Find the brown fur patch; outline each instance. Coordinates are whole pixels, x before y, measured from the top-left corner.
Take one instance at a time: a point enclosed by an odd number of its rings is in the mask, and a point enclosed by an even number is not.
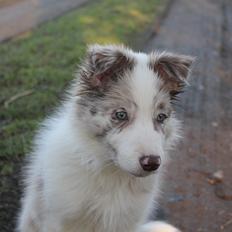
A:
[[[177,94],[181,92],[186,83],[190,70],[190,68],[193,62],[193,58],[189,56],[179,55],[174,54],[170,53],[165,53],[158,55],[152,52],[151,56],[149,66],[155,73],[158,73],[159,78],[161,78],[164,84],[162,88],[166,89],[170,94],[171,97],[175,97]]]
[[[97,95],[101,94],[108,89],[112,82],[117,82],[119,78],[121,78],[125,72],[133,69],[135,63],[134,59],[128,57],[126,53],[123,53],[122,49],[116,46],[112,47],[103,46],[96,49],[90,49],[83,64],[80,67],[79,73],[80,79],[80,85],[81,89],[78,91],[78,95],[82,94],[91,93]]]
[[[157,107],[159,110],[163,110],[165,107],[165,103],[164,102],[160,102]]]

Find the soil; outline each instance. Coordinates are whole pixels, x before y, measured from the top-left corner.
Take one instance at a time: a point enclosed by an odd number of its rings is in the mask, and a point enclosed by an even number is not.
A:
[[[177,109],[179,116],[183,119],[184,132],[183,141],[174,153],[172,161],[166,175],[166,185],[163,189],[164,194],[161,205],[165,211],[167,219],[184,231],[193,232],[217,232],[221,231],[232,232],[232,108],[232,2],[228,0],[217,1],[213,0],[176,0],[173,4],[157,35],[151,39],[144,48],[146,52],[154,49],[171,51],[196,56],[196,61],[192,73],[190,85],[182,96]],[[220,180],[215,179],[214,174],[219,172],[223,175]]]
[[[17,3],[21,1],[24,1],[22,0],[0,0],[0,7],[4,7],[9,6],[13,4]]]
[[[28,34],[28,30],[29,30],[35,27],[44,22],[48,21],[66,13],[66,12],[81,6],[87,2],[87,0],[39,0],[35,1],[31,0],[12,0],[8,1],[4,0],[0,0],[0,42],[8,40],[16,36],[25,36],[24,33]]]

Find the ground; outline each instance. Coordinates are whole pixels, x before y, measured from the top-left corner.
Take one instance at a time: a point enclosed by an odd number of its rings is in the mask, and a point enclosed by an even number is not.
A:
[[[166,184],[162,201],[168,219],[184,231],[193,232],[217,232],[221,231],[232,232],[232,125],[232,12],[232,2],[228,0],[217,1],[211,0],[176,0],[173,4],[166,19],[164,20],[158,35],[151,39],[144,48],[145,52],[155,48],[174,51],[179,53],[190,54],[196,57],[196,61],[192,73],[190,84],[183,95],[179,104],[178,113],[183,120],[184,132],[183,141],[178,148],[166,176]]]
[[[0,0],[0,42],[5,41],[11,38],[16,35],[26,32],[42,23],[55,18],[62,15],[67,12],[85,4],[91,1],[83,0],[35,0]]]
[[[197,57],[193,70],[190,85],[182,96],[177,108],[178,114],[182,118],[184,130],[183,141],[172,155],[173,160],[166,174],[166,184],[163,189],[164,195],[161,200],[161,205],[166,218],[185,232],[232,232],[232,226],[232,158],[232,106],[231,102],[232,96],[232,3],[228,0],[177,0],[173,1],[160,27],[155,22],[156,33],[149,33],[137,39],[140,30],[152,22],[157,4],[150,4],[155,1],[149,1],[145,4],[138,4],[131,0],[129,6],[125,8],[123,0],[119,1],[104,1],[103,5],[96,4],[93,8],[85,7],[78,12],[74,12],[56,21],[43,26],[30,34],[26,34],[27,38],[14,41],[0,45],[1,56],[0,63],[0,162],[0,231],[8,232],[13,231],[14,217],[18,208],[20,191],[18,170],[25,155],[29,150],[30,142],[39,121],[54,107],[67,81],[71,79],[71,75],[84,51],[84,43],[95,42],[125,42],[132,41],[134,36],[143,51],[150,51],[156,49],[173,51],[193,55]],[[12,100],[12,96],[16,96],[16,100]],[[115,8],[111,5],[116,3]]]

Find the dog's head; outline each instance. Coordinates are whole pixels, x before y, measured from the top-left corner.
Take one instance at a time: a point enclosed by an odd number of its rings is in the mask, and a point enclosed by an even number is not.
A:
[[[172,102],[175,98],[182,90],[186,82],[189,75],[190,67],[193,61],[192,57],[167,53],[152,53],[148,55],[143,53],[136,53],[122,46],[103,46],[95,45],[89,47],[86,58],[79,71],[78,76],[78,83],[76,92],[78,108],[78,116],[83,128],[95,139],[97,140],[110,151],[106,159],[112,160],[118,167],[136,176],[145,176],[157,170],[161,164],[165,162],[167,152],[176,142],[179,136],[179,123],[175,117],[172,107]]]

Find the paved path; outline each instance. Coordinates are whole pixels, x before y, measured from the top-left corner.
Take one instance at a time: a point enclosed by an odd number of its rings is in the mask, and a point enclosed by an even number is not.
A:
[[[182,96],[183,107],[178,110],[184,121],[185,131],[185,141],[179,146],[176,157],[173,157],[174,163],[171,165],[167,175],[167,188],[164,188],[167,197],[162,200],[166,207],[169,220],[180,227],[185,232],[232,232],[232,1],[228,0],[176,0],[173,4],[167,17],[164,21],[158,34],[145,46],[144,50],[149,51],[153,49],[164,49],[197,56],[197,62],[194,68],[191,86],[188,90],[188,94]],[[223,182],[213,185],[213,181],[210,176],[217,170],[222,170],[224,174]]]
[[[0,8],[0,42],[8,39],[12,37],[28,30],[36,26],[41,23],[52,19],[63,14],[68,11],[81,5],[87,2],[87,0],[25,0],[21,0],[11,5]]]

